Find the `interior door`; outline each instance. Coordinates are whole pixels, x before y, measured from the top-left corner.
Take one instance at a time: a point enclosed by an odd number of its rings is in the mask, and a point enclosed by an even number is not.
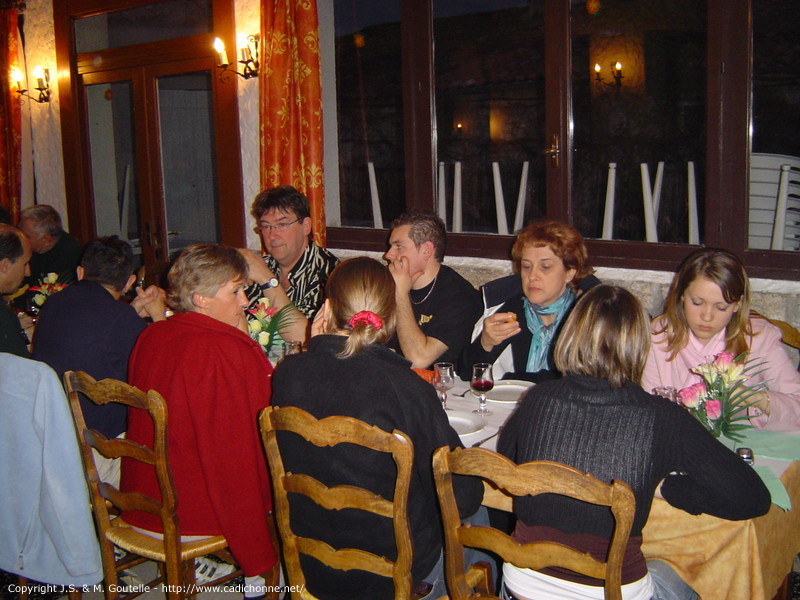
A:
[[[151,281],[163,270],[175,254],[191,243],[220,243],[219,198],[216,171],[216,139],[212,82],[213,72],[203,68],[207,61],[190,60],[163,64],[85,74],[82,81],[89,138],[93,207],[97,235],[118,235],[133,245],[140,264],[146,265]]]

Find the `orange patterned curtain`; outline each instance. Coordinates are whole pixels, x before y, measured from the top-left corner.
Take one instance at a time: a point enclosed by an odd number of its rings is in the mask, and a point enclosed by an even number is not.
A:
[[[285,184],[293,185],[309,198],[315,240],[323,246],[325,242],[325,220],[324,207],[321,75],[319,48],[319,32],[316,0],[262,0],[262,55],[260,81],[260,129],[261,185],[263,189]]]
[[[0,9],[0,33],[3,39],[0,48],[0,83],[0,205],[8,209],[15,223],[20,209],[21,181],[21,112],[18,97],[12,86],[9,75],[9,70],[14,67],[19,67],[18,46],[18,13],[16,9]]]

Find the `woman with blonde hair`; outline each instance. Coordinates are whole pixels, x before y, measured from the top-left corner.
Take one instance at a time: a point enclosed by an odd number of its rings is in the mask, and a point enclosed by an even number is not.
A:
[[[445,594],[441,557],[443,543],[431,463],[433,451],[441,446],[460,447],[459,437],[451,427],[433,388],[411,370],[409,361],[381,344],[390,338],[395,328],[395,283],[387,268],[371,258],[363,257],[343,261],[332,271],[326,287],[326,300],[314,321],[307,352],[285,358],[276,370],[273,382],[273,406],[298,406],[320,419],[332,415],[351,416],[389,432],[398,429],[409,435],[415,448],[408,502],[409,523],[413,542],[413,585],[425,598],[438,598]],[[308,474],[329,486],[350,485],[367,488],[387,498],[392,497],[396,468],[390,457],[346,444],[331,448],[318,448],[289,434],[278,436],[278,443],[287,471]],[[390,557],[396,553],[391,520],[359,511],[328,511],[290,496],[292,514],[302,526],[300,534],[323,540],[334,547],[354,547]],[[314,560],[302,563],[309,591],[319,598],[350,600],[393,597],[392,579],[357,570],[345,571],[331,569]],[[466,518],[478,509],[482,493],[479,480],[459,482],[457,493]]]
[[[236,249],[212,244],[197,244],[185,249],[170,269],[168,302],[175,315],[151,325],[140,335],[130,357],[129,382],[143,390],[154,389],[163,395],[169,412],[168,433],[169,458],[177,494],[182,536],[224,535],[232,553],[253,589],[265,584],[260,575],[269,572],[278,561],[271,539],[268,514],[272,505],[270,481],[257,426],[257,413],[269,404],[272,368],[260,346],[244,332],[246,297],[244,291],[248,276],[247,261]],[[138,461],[130,460],[122,464],[121,489],[158,497],[158,487],[151,468]],[[127,438],[152,448],[153,424],[146,412],[130,408]],[[196,571],[197,583],[205,583],[233,570],[230,565],[198,557]],[[159,518],[136,510],[125,514],[126,522],[156,536],[162,533]]]
[[[652,390],[657,387],[672,387],[679,390],[702,380],[690,370],[720,353],[729,352],[735,357],[743,353],[754,367],[748,385],[763,383],[767,388],[750,398],[756,404],[749,409],[754,427],[776,430],[790,430],[800,428],[800,375],[789,359],[781,343],[781,331],[763,318],[750,310],[750,288],[748,278],[739,257],[726,250],[717,248],[704,248],[693,252],[683,261],[675,275],[669,289],[663,314],[655,319],[652,326],[652,345],[642,380],[643,389]]]
[[[663,398],[646,393],[637,383],[644,367],[649,346],[649,324],[640,302],[629,292],[621,287],[600,285],[589,290],[576,304],[564,325],[555,348],[555,364],[565,377],[535,385],[506,423],[498,443],[498,451],[519,464],[536,460],[547,460],[569,465],[608,483],[615,479],[629,484],[636,498],[635,515],[622,570],[624,600],[686,600],[698,597],[668,564],[660,561],[646,562],[641,550],[642,533],[656,489],[662,480],[661,493],[669,503],[694,515],[704,512],[725,519],[738,520],[760,516],[770,508],[770,494],[753,470],[702,427],[687,411]],[[520,543],[548,541],[570,545],[604,560],[615,523],[608,509],[553,495],[518,498],[514,508],[518,521],[513,537]],[[503,568],[505,598],[564,598],[584,600],[604,598],[603,582],[555,568],[533,571],[506,564]]]
[[[512,249],[512,258],[517,275],[507,276],[484,285],[482,289],[485,309],[473,332],[472,341],[463,351],[459,363],[459,372],[462,378],[469,379],[472,365],[479,362],[492,363],[494,379],[522,379],[536,382],[557,377],[552,358],[552,351],[561,325],[580,294],[598,283],[588,262],[588,254],[583,238],[575,228],[557,221],[538,221],[530,224],[518,233]]]

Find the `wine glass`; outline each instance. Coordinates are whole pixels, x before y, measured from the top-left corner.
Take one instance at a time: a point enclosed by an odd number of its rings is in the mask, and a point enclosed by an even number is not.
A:
[[[455,382],[454,365],[448,362],[440,362],[434,364],[434,371],[433,384],[438,393],[444,409],[448,410],[446,406],[447,396],[447,391],[453,387]]]
[[[35,302],[35,294],[30,296],[27,300],[25,313],[31,317],[33,323],[35,324],[37,320],[40,309],[40,305]]]
[[[679,398],[677,389],[671,386],[653,387],[652,394],[663,397],[673,402],[678,403]]]
[[[486,392],[490,391],[494,385],[492,370],[492,365],[489,363],[477,363],[472,366],[471,388],[474,394],[479,395],[479,408],[472,411],[482,416],[487,416],[493,413],[486,408]]]

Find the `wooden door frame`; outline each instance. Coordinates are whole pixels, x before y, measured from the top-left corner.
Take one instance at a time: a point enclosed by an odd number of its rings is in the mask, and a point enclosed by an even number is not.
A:
[[[243,194],[237,89],[238,77],[228,77],[223,80],[217,76],[216,59],[212,44],[216,35],[231,43],[235,38],[233,0],[213,0],[213,33],[80,54],[76,54],[72,27],[73,19],[151,3],[152,0],[66,0],[53,3],[65,183],[70,232],[85,243],[96,236],[91,180],[91,166],[88,142],[88,125],[85,118],[85,106],[80,88],[82,75],[92,72],[189,60],[200,60],[212,74],[212,92],[214,113],[220,236],[221,242],[233,246],[242,246],[246,243],[245,216],[242,201]]]

